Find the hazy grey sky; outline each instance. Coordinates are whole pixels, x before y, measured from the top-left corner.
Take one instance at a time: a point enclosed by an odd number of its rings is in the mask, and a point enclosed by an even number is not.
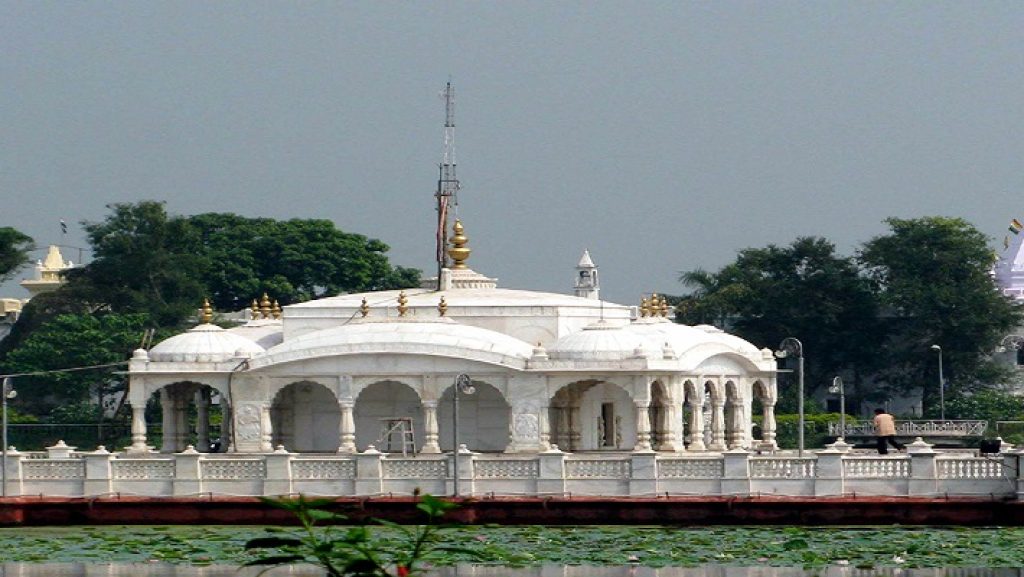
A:
[[[393,262],[432,271],[435,181],[442,148],[443,103],[437,96],[450,76],[457,92],[457,159],[463,187],[460,211],[474,250],[470,265],[509,287],[568,292],[580,252],[588,247],[602,271],[603,296],[629,304],[651,290],[679,293],[678,271],[721,267],[745,247],[788,242],[800,235],[825,235],[845,253],[884,230],[883,217],[963,216],[1000,243],[1010,217],[1024,217],[1024,41],[1024,2],[1010,2],[204,2],[51,2],[2,0],[0,4],[0,225],[16,226],[44,245],[59,240],[59,217],[72,224],[68,243],[84,244],[77,221],[103,219],[106,203],[164,199],[173,213],[226,212],[278,218],[330,218],[342,229],[385,240]],[[7,284],[4,295],[24,296],[21,288]]]

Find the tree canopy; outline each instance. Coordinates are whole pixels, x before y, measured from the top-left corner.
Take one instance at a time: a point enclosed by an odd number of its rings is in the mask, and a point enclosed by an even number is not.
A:
[[[0,227],[0,283],[8,281],[22,266],[29,262],[29,253],[34,247],[34,239],[11,227]]]
[[[942,349],[947,386],[961,390],[971,390],[1000,379],[1003,375],[989,356],[1003,337],[1022,322],[1023,315],[1019,306],[998,291],[991,274],[993,255],[985,236],[962,218],[929,217],[916,219],[887,219],[891,232],[873,239],[865,244],[859,258],[868,276],[874,281],[880,303],[884,306],[888,337],[885,342],[885,380],[904,388],[924,384],[926,403],[934,407],[939,387],[927,385],[938,382],[937,352],[930,347],[937,345]]]
[[[2,364],[4,373],[24,373],[119,363],[127,360],[132,350],[139,347],[142,335],[151,322],[145,314],[98,313],[94,314],[62,314],[46,321],[23,340],[20,346],[9,352]],[[22,411],[40,415],[46,414],[56,407],[88,403],[107,394],[124,390],[125,378],[122,366],[95,370],[54,373],[35,376],[17,377],[18,405]]]
[[[869,373],[875,368],[873,352],[878,338],[877,306],[868,281],[860,275],[855,259],[836,255],[834,244],[822,238],[803,237],[784,247],[773,245],[763,248],[742,250],[735,261],[715,273],[700,270],[683,273],[680,280],[695,291],[682,299],[678,308],[678,319],[689,324],[708,323],[717,324],[758,345],[774,349],[785,337],[798,337],[804,346],[808,388],[824,385],[834,376],[845,371],[859,375]]]
[[[215,309],[238,311],[265,292],[284,305],[337,293],[417,286],[420,271],[391,265],[386,256],[388,246],[381,241],[338,230],[330,221],[319,219],[294,219],[286,221],[212,213],[189,216],[169,216],[162,202],[145,201],[133,204],[115,204],[105,221],[83,223],[93,248],[94,261],[69,274],[68,290],[73,299],[120,312],[146,312],[158,326],[171,326],[194,312],[204,297],[209,297]]]
[[[832,243],[822,238],[799,238],[787,247],[774,246],[741,250],[735,261],[716,272],[696,270],[683,273],[679,280],[692,291],[681,299],[676,318],[684,323],[713,323],[761,346],[775,347],[786,336],[798,337],[804,345],[808,390],[826,385],[835,374],[853,378],[861,395],[879,402],[895,391],[925,390],[926,409],[934,409],[937,392],[937,358],[931,344],[942,346],[948,383],[964,391],[1002,382],[1006,377],[988,357],[1002,338],[1023,320],[1020,308],[998,291],[991,276],[992,252],[984,235],[960,218],[929,217],[917,219],[888,219],[890,232],[866,242],[855,258],[838,256]]]
[[[419,271],[389,264],[386,243],[339,230],[329,220],[249,218],[231,214],[169,215],[161,202],[147,201],[109,205],[110,212],[102,222],[83,222],[94,257],[89,264],[67,271],[67,282],[56,291],[37,296],[27,304],[9,336],[0,343],[0,369],[6,372],[26,372],[125,361],[147,328],[157,328],[164,337],[181,328],[182,322],[194,315],[205,297],[222,311],[238,311],[265,292],[283,305],[343,292],[412,287],[419,284]],[[88,402],[100,387],[109,391],[123,385],[121,377],[110,372],[64,373],[29,378],[19,386],[23,406],[41,415],[60,404]],[[29,239],[19,233],[10,237],[17,252]],[[25,261],[23,257],[9,259],[13,266]]]

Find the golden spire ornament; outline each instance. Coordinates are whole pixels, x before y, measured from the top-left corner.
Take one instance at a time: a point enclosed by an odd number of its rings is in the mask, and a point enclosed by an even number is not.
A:
[[[281,319],[282,315],[282,309],[280,306],[278,301],[274,298],[271,311],[272,317],[276,320]]]
[[[444,296],[441,296],[440,300],[437,306],[437,308],[440,317],[444,317],[446,314],[448,306]]]
[[[360,314],[362,318],[367,318],[370,308],[368,304],[367,299],[364,297],[361,302],[359,309]]]
[[[453,262],[452,269],[464,269],[468,268],[465,263],[470,256],[471,250],[467,245],[468,239],[464,234],[464,228],[460,220],[456,220],[453,227],[454,235],[451,240],[452,248],[448,248],[448,254]]]
[[[259,319],[259,306],[257,300],[253,299],[250,309],[251,316],[251,320]]]
[[[640,311],[641,318],[645,318],[649,316],[650,312],[649,302],[647,297],[643,297],[641,300]]]
[[[670,307],[666,297],[662,296],[660,299],[660,308],[661,316],[667,318],[669,315]]]
[[[204,298],[203,307],[202,305],[200,320],[201,324],[209,324],[213,319],[213,311],[208,298]]]
[[[400,317],[405,317],[408,310],[407,302],[408,304],[408,299],[404,291],[400,291],[398,298],[398,305],[397,309]]]
[[[261,318],[265,319],[270,318],[271,306],[271,302],[267,293],[265,291],[260,299],[259,308]]]

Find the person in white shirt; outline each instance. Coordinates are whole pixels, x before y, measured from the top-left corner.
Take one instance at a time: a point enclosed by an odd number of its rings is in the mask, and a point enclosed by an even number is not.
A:
[[[875,410],[874,425],[877,432],[877,448],[879,454],[888,454],[887,445],[891,444],[898,451],[904,450],[904,446],[895,440],[896,429],[893,416],[887,413],[880,407]]]

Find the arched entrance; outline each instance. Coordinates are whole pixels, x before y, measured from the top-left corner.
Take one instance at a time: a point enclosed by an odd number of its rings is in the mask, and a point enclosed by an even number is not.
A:
[[[636,444],[636,408],[628,392],[616,384],[603,381],[581,381],[561,387],[552,400],[552,413],[549,418],[557,445],[557,440],[568,440],[570,450],[632,450]]]
[[[158,435],[154,429],[148,439],[160,446],[160,452],[170,453],[183,451],[190,445],[199,452],[225,452],[228,444],[222,441],[228,437],[226,429],[229,421],[225,416],[229,413],[226,400],[216,388],[193,382],[177,382],[162,387],[148,400],[146,411],[147,421],[159,419],[161,423]]]
[[[395,381],[379,381],[364,388],[357,396],[354,409],[356,445],[359,451],[363,451],[370,445],[375,445],[379,450],[400,452],[402,447],[381,445],[387,440],[385,435],[389,423],[395,419],[412,419],[416,450],[420,450],[424,441],[423,413],[421,399],[415,390],[406,384]]]
[[[508,445],[510,428],[509,421],[510,407],[498,389],[484,381],[472,381],[476,391],[470,395],[460,394],[459,401],[460,418],[459,423],[459,431],[460,443],[466,444],[468,449],[475,451],[495,452],[504,451]],[[443,393],[437,405],[439,432],[439,444],[442,451],[450,451],[453,447],[453,387],[449,386]]]
[[[273,446],[283,445],[288,451],[305,452],[336,452],[339,446],[339,432],[341,415],[338,401],[333,392],[322,384],[304,381],[290,384],[281,389],[274,398],[270,411]]]
[[[777,448],[776,436],[775,401],[768,388],[763,381],[758,380],[752,384],[752,414],[761,416],[761,422],[757,429],[757,435],[752,434],[752,439],[758,439],[760,444],[772,449]]]

